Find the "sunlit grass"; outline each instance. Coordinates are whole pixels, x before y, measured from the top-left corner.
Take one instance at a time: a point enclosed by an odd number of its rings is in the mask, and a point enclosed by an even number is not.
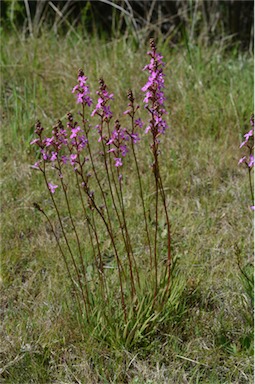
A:
[[[1,102],[2,106],[2,190],[1,227],[2,231],[1,294],[3,328],[1,332],[2,377],[6,383],[24,383],[33,381],[40,383],[59,382],[114,383],[176,383],[181,382],[200,383],[252,383],[252,329],[246,318],[251,308],[242,306],[243,289],[240,283],[237,254],[244,265],[251,260],[252,252],[252,226],[248,180],[245,171],[237,165],[240,155],[239,146],[242,134],[248,130],[249,118],[253,108],[253,59],[244,53],[233,53],[216,46],[206,49],[196,46],[190,47],[190,53],[182,47],[171,51],[166,44],[158,48],[164,54],[169,131],[161,141],[161,161],[172,227],[173,253],[179,260],[179,268],[186,282],[185,301],[186,313],[180,318],[173,318],[172,322],[158,326],[157,334],[142,348],[127,350],[111,346],[80,331],[70,296],[70,285],[50,227],[33,207],[33,202],[38,201],[48,208],[49,214],[54,215],[41,179],[28,166],[34,163],[34,152],[29,145],[34,129],[34,123],[38,117],[46,128],[70,111],[77,111],[71,89],[75,85],[77,70],[83,67],[93,89],[97,87],[98,78],[102,76],[115,95],[114,110],[121,116],[126,106],[126,91],[131,87],[137,99],[142,99],[140,89],[144,84],[146,76],[141,70],[146,63],[146,48],[137,50],[125,40],[106,42],[85,38],[82,42],[45,35],[36,40],[18,40],[11,36],[6,37],[1,56],[2,84]],[[138,154],[145,175],[150,172],[150,151]],[[132,220],[134,231],[139,227],[139,218],[134,213]],[[148,203],[154,190],[149,184],[146,196]],[[160,236],[164,241],[164,227]],[[127,182],[132,186],[132,179]]]

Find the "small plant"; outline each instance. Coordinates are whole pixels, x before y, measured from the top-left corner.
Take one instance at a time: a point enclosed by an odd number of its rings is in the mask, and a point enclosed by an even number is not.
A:
[[[122,117],[128,121],[128,128],[123,126],[119,118],[114,120],[111,104],[114,98],[103,79],[99,80],[96,106],[92,101],[88,79],[80,68],[78,75],[78,81],[72,91],[76,96],[77,103],[81,108],[76,119],[73,114],[68,113],[66,127],[60,120],[53,128],[51,137],[44,136],[44,129],[41,122],[37,121],[35,132],[37,136],[31,143],[39,148],[39,159],[32,167],[42,173],[55,213],[54,217],[37,203],[33,205],[41,212],[49,223],[66,266],[81,319],[87,324],[96,324],[94,331],[99,335],[113,342],[121,339],[127,346],[141,341],[142,337],[153,332],[155,328],[155,323],[165,318],[172,304],[176,306],[176,301],[183,288],[179,285],[180,291],[173,289],[170,223],[167,204],[160,167],[160,137],[165,134],[168,127],[164,118],[166,111],[164,107],[164,64],[153,40],[151,40],[150,61],[143,69],[149,73],[148,80],[142,90],[146,94],[143,101],[149,117],[144,134],[150,135],[150,144],[141,134],[144,123],[138,115],[139,109],[132,90],[128,90],[128,106]],[[145,183],[144,174],[139,163],[139,151],[150,149],[152,175],[154,180],[155,190],[154,208],[150,206],[144,192]],[[159,242],[159,222],[163,219],[167,233],[167,241],[164,247]],[[133,191],[136,201],[130,197],[129,178],[136,178],[138,191]],[[133,227],[132,220],[136,221],[139,214],[139,228]],[[126,200],[134,206],[134,210],[126,207]],[[154,219],[148,214],[152,209]],[[56,229],[57,225],[60,229],[60,235]]]

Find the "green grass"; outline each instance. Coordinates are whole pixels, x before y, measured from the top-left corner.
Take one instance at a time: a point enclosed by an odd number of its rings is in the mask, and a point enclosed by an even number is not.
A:
[[[206,49],[196,46],[169,49],[166,42],[158,48],[164,54],[169,131],[161,141],[161,162],[172,228],[174,256],[179,259],[179,272],[185,283],[185,290],[179,301],[185,312],[173,314],[171,318],[156,327],[156,332],[137,346],[127,347],[94,337],[90,329],[81,332],[70,296],[70,284],[51,229],[44,219],[33,207],[33,201],[45,205],[52,218],[53,214],[41,177],[28,166],[34,163],[35,151],[29,146],[37,118],[48,128],[69,111],[77,111],[71,89],[75,85],[77,70],[84,67],[94,93],[101,75],[115,95],[114,111],[120,116],[126,108],[126,91],[131,87],[138,100],[142,98],[140,90],[146,80],[146,75],[141,70],[148,60],[146,56],[147,47],[136,49],[131,43],[123,39],[103,43],[95,39],[56,38],[46,33],[36,40],[19,40],[12,36],[6,36],[1,55],[2,85],[1,106],[2,140],[1,145],[2,169],[2,186],[1,227],[2,234],[1,279],[1,383],[129,383],[133,384],[190,383],[253,383],[253,347],[252,310],[238,267],[238,257],[244,266],[252,261],[252,218],[249,209],[250,202],[248,176],[243,168],[237,165],[241,153],[239,146],[242,136],[249,128],[249,118],[253,108],[253,58],[244,53],[228,51],[228,47],[216,46]],[[138,154],[143,173],[149,178],[149,151]],[[139,217],[133,213],[131,226],[133,233],[137,231]],[[152,184],[145,189],[148,198],[154,192]],[[135,186],[131,178],[128,182],[131,191]],[[164,235],[162,223],[161,241],[163,245]],[[133,203],[131,194],[126,204]],[[137,250],[142,255],[139,240]]]

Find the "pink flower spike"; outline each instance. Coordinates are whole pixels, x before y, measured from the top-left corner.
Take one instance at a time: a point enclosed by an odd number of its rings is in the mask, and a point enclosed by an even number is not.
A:
[[[59,187],[56,185],[51,184],[53,183],[48,183],[48,187],[50,191],[52,194],[55,193],[55,189]]]
[[[250,206],[250,209],[254,211],[255,211],[255,206]]]

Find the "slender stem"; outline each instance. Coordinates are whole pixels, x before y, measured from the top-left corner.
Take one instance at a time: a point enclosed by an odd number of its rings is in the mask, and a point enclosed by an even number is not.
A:
[[[120,178],[119,169],[117,169],[118,176],[120,189],[121,205],[122,214],[124,222],[124,225],[127,237],[128,247],[128,257],[130,274],[131,286],[131,290],[132,300],[136,293],[134,281],[133,270],[132,265],[132,261],[129,250],[130,244],[130,240],[129,235],[127,230],[127,226],[126,222],[124,204],[122,190],[122,186]],[[139,277],[139,276],[137,268],[136,269],[138,282],[140,286]]]
[[[122,279],[121,272],[125,275],[123,268],[123,267],[119,258],[118,253],[114,239],[112,231],[103,214],[96,204],[93,197],[90,194],[85,180],[83,174],[80,174],[83,182],[84,182],[84,191],[85,191],[93,206],[103,221],[111,240],[112,246],[113,246],[116,259],[117,263],[119,279],[121,292],[121,299],[124,316],[125,322],[127,319],[126,307],[125,303],[123,285]]]
[[[70,269],[68,264],[67,259],[61,246],[57,235],[56,234],[52,224],[48,216],[44,210],[41,207],[37,206],[36,208],[45,216],[50,226],[55,238],[61,254],[63,258],[68,274],[69,277],[72,283],[74,291],[78,305],[80,314],[82,317],[82,311],[81,306],[78,295],[76,286],[72,277]]]
[[[51,192],[49,191],[50,196],[57,214],[59,222],[68,250],[71,256],[72,262],[74,266],[76,273],[78,281],[81,290],[83,301],[86,309],[86,298],[85,300],[83,289],[79,271],[76,263],[71,249],[67,238],[65,232],[60,215],[57,205],[53,196]],[[44,179],[48,190],[48,181],[45,170],[45,163],[44,161],[44,166],[43,173]],[[86,319],[89,321],[89,318]]]
[[[159,169],[158,168],[158,173],[160,185],[160,190],[162,198],[164,208],[165,212],[165,215],[167,223],[168,243],[167,251],[168,253],[167,265],[168,275],[168,280],[167,285],[166,292],[168,292],[170,286],[171,270],[171,260],[172,262],[171,255],[171,239],[170,222],[168,212],[167,210],[166,199],[163,186],[162,180]]]
[[[132,267],[132,260],[130,255],[130,251],[133,254],[128,231],[125,218],[123,199],[121,188],[121,182],[120,185],[120,194],[121,196],[119,201],[121,206],[121,209],[126,236],[126,238],[124,234],[123,228],[118,210],[117,206],[116,205],[111,183],[108,166],[106,156],[106,152],[104,144],[102,134],[101,137],[101,141],[104,154],[104,161],[107,177],[109,187],[112,200],[113,204],[119,223],[123,238],[123,239],[127,253],[129,263],[130,275],[132,290],[132,297],[134,296],[135,292],[135,287],[133,274]],[[139,282],[139,277],[138,273],[137,268],[136,268],[138,279],[138,284]],[[113,179],[115,182],[114,176],[112,173]],[[103,125],[103,121],[101,121],[101,125]],[[118,172],[118,179],[119,177],[119,170]],[[109,130],[109,125],[108,127],[108,132]],[[116,186],[116,190],[117,192],[117,188]],[[134,255],[133,258],[134,260]]]
[[[154,302],[155,302],[158,291],[158,272],[157,251],[157,245],[158,225],[158,194],[159,190],[158,179],[158,158],[156,140],[154,135],[153,140],[153,149],[154,161],[153,168],[155,179],[156,192],[155,211],[155,225],[154,246],[154,258],[155,278],[155,283]]]
[[[137,174],[138,175],[139,187],[140,195],[142,203],[143,211],[145,226],[145,230],[147,235],[147,239],[149,248],[150,256],[150,267],[152,268],[153,261],[152,260],[152,250],[150,238],[149,234],[147,218],[146,214],[144,198],[140,172],[138,164],[138,162],[135,150],[133,141],[131,141],[133,156],[134,156]],[[133,116],[132,118],[132,126],[133,124]]]
[[[92,198],[92,202],[95,209],[96,209],[103,221],[106,226],[111,239],[112,244],[114,249],[117,262],[117,263],[119,278],[121,293],[121,299],[125,322],[127,319],[126,306],[125,304],[123,286],[121,274],[121,269],[123,270],[118,254],[113,237],[112,233],[110,230],[109,226],[106,221],[104,217],[96,205],[93,199]]]
[[[99,241],[95,223],[94,220],[93,213],[92,211],[93,226],[92,224],[87,214],[87,213],[83,199],[81,189],[78,178],[78,174],[76,173],[75,172],[76,176],[77,186],[79,191],[80,199],[82,203],[83,210],[88,224],[88,228],[90,240],[90,242],[92,246],[94,259],[100,283],[101,283],[101,291],[103,299],[105,300],[105,294],[107,291],[106,287],[106,283],[104,274],[103,269],[98,268],[96,254],[92,236],[91,232],[91,228],[95,236],[98,252],[100,262],[100,266],[102,266],[103,262],[102,261],[102,257],[100,249]],[[78,156],[79,160],[79,164],[82,172],[82,166],[80,162],[80,157]]]
[[[126,307],[124,297],[123,284],[121,274],[121,269],[123,272],[123,268],[119,258],[118,253],[116,246],[112,229],[111,224],[110,214],[108,208],[107,202],[106,201],[105,194],[103,190],[99,179],[96,171],[93,159],[89,142],[88,133],[85,122],[84,115],[84,104],[83,106],[83,114],[82,118],[83,122],[84,130],[86,134],[87,138],[87,145],[92,166],[95,176],[103,198],[107,213],[108,220],[108,224],[104,216],[100,210],[95,203],[94,199],[90,197],[89,191],[86,191],[94,207],[99,214],[104,223],[106,227],[112,243],[114,249],[115,255],[117,262],[118,271],[120,284],[121,294],[121,299],[124,316],[125,322],[127,319]],[[85,180],[82,181],[85,182]]]
[[[121,210],[126,237],[123,230],[123,226],[120,219],[117,208],[116,211],[118,217],[119,223],[121,230],[123,239],[127,253],[128,257],[129,257],[130,252],[134,263],[139,289],[140,287],[140,282],[138,270],[134,255],[132,246],[127,226],[125,218],[125,215],[123,216],[122,204],[120,195],[115,178],[113,166],[112,161],[110,154],[109,155],[109,159],[111,175],[112,179],[118,199],[118,200]],[[111,182],[110,184],[109,183],[111,189]],[[109,178],[110,180],[110,175]]]
[[[249,183],[251,195],[252,204],[254,205],[254,194],[252,184],[251,170],[250,166],[248,169],[249,177]]]
[[[142,184],[140,172],[137,158],[134,145],[133,137],[135,129],[135,123],[134,119],[137,108],[135,108],[134,104],[135,98],[134,98],[132,90],[128,90],[128,100],[130,101],[129,106],[131,107],[131,111],[128,113],[131,118],[131,127],[132,129],[130,137],[131,139],[131,145],[134,158],[135,162],[136,170],[138,178],[139,184],[140,197],[142,202],[144,220],[145,226],[145,230],[147,235],[147,239],[149,248],[150,258],[150,268],[152,271],[153,261],[151,243],[149,233],[145,207]]]
[[[61,177],[60,179],[65,198],[66,203],[73,230],[74,231],[78,247],[78,249],[80,260],[82,266],[82,270],[85,283],[86,297],[87,301],[85,305],[85,307],[88,317],[88,309],[87,304],[90,308],[90,305],[88,287],[86,272],[86,270],[81,250],[81,246],[80,241],[76,228],[71,212],[69,200],[67,195],[66,188],[63,182],[63,178]],[[59,158],[57,158],[59,170],[62,175],[61,169],[62,170],[61,164],[59,160]]]

